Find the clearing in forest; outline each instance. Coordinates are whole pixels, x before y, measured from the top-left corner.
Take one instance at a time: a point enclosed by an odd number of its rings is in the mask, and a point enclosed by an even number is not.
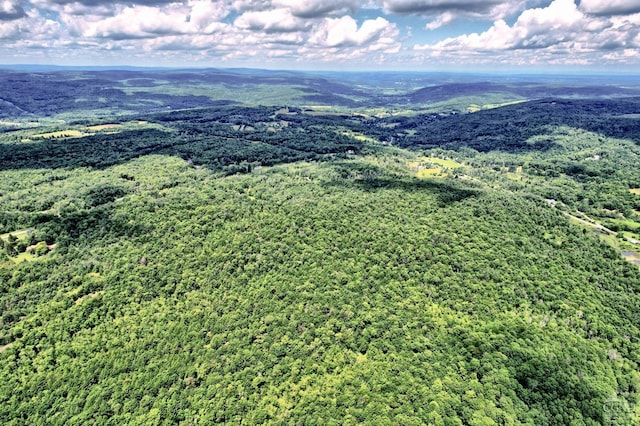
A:
[[[102,125],[97,125],[86,127],[91,131],[99,131],[111,129],[115,129],[123,126],[120,124],[100,124]]]
[[[422,157],[417,161],[412,161],[407,163],[407,167],[413,172],[414,172],[418,178],[445,177],[453,170],[464,168],[464,165],[452,159],[435,157]]]
[[[18,239],[26,239],[32,231],[32,229],[27,229],[23,230],[19,230],[8,233],[2,234],[0,234],[0,239],[7,241],[9,237],[9,235],[12,235]]]
[[[44,139],[53,138],[76,138],[88,136],[88,135],[78,130],[70,129],[68,130],[64,130],[51,132],[32,135],[32,138]]]

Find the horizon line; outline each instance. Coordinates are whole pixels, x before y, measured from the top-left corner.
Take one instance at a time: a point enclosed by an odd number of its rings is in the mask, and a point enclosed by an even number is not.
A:
[[[455,69],[445,70],[425,70],[405,69],[401,70],[383,69],[321,69],[269,68],[232,66],[228,67],[204,66],[164,66],[119,64],[111,65],[72,65],[16,63],[14,64],[0,64],[0,70],[18,70],[27,71],[38,69],[43,71],[86,70],[90,71],[111,70],[129,70],[186,71],[206,71],[210,70],[223,71],[252,71],[275,72],[306,73],[317,73],[324,74],[328,73],[351,74],[365,73],[388,74],[449,74],[472,75],[510,75],[533,76],[615,76],[640,77],[637,73],[630,70],[605,71],[601,70],[571,70],[567,69],[542,71],[538,70],[525,71],[519,70],[486,70],[472,71]]]

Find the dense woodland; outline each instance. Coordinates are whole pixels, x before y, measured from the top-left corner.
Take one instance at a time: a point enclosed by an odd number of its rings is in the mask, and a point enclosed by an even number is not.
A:
[[[239,424],[626,425],[638,423],[640,393],[640,269],[620,254],[635,251],[640,229],[640,100],[556,98],[530,101],[469,113],[453,112],[382,115],[281,106],[203,105],[178,111],[129,112],[105,119],[77,114],[63,122],[45,119],[36,125],[14,117],[0,135],[0,420],[1,424]],[[354,97],[335,82],[330,95]],[[140,77],[139,88],[156,84]]]

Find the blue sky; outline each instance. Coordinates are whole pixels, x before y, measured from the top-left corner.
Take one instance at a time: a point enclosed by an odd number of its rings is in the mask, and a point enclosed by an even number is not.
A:
[[[345,0],[0,0],[0,63],[16,64],[182,66],[249,67],[291,69],[370,70],[426,70],[503,71],[635,72],[640,69],[640,0]]]

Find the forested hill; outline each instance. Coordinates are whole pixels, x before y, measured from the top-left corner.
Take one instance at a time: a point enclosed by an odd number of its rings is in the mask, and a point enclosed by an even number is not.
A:
[[[543,99],[504,105],[485,105],[471,113],[440,104],[441,110],[380,108],[375,99],[367,104],[354,83],[350,99],[369,106],[352,110],[342,105],[200,105],[196,108],[112,109],[66,110],[1,120],[0,126],[0,425],[171,424],[638,425],[640,401],[640,190],[639,99]],[[152,77],[128,71],[123,87],[169,88]],[[213,96],[190,77],[169,96]],[[309,91],[277,88],[291,100]],[[273,92],[256,83],[251,89],[259,96]]]
[[[170,157],[146,157],[101,171],[75,173],[64,180],[60,191],[86,182],[97,186],[117,180],[129,191],[120,202],[64,208],[53,221],[36,229],[53,231],[60,247],[36,260],[2,268],[2,296],[5,309],[0,416],[6,424],[50,422],[62,424],[160,422],[312,422],[333,419],[346,422],[481,424],[567,424],[577,419],[596,425],[603,419],[602,405],[614,394],[634,401],[637,393],[639,270],[570,224],[560,214],[535,202],[467,184],[444,181],[425,181],[406,176],[362,173],[372,166],[357,160],[338,164],[285,166],[227,178],[210,177]],[[118,177],[126,173],[135,184]],[[60,184],[40,183],[50,189]]]
[[[516,99],[564,98],[573,98],[623,97],[640,96],[640,89],[611,86],[560,86],[556,87],[537,84],[531,84],[523,83],[506,85],[489,82],[479,83],[453,83],[426,87],[398,98],[398,102],[414,104],[438,102],[449,100],[456,97],[475,96],[485,96],[493,94],[499,94]]]
[[[319,106],[348,109],[368,110],[372,108],[404,111],[417,109],[450,108],[463,111],[474,104],[499,105],[509,102],[540,99],[549,97],[575,99],[617,99],[625,97],[640,96],[640,84],[637,78],[620,76],[602,84],[601,77],[558,76],[552,79],[544,76],[526,76],[516,77],[463,74],[458,75],[431,73],[377,73],[335,72],[331,73],[227,69],[146,69],[135,70],[119,69],[61,68],[51,71],[36,68],[4,69],[0,68],[0,118],[15,118],[32,119],[61,116],[65,119],[74,114],[87,117],[110,117],[126,114],[145,113],[223,105]]]
[[[484,152],[496,150],[518,152],[549,148],[540,141],[533,144],[532,139],[558,127],[566,126],[598,133],[604,136],[631,140],[640,145],[640,97],[627,97],[615,100],[607,99],[580,99],[548,98],[512,104],[465,114],[423,114],[410,117],[402,116],[387,118],[367,132],[381,139],[394,142],[402,147],[457,148],[467,147]]]

